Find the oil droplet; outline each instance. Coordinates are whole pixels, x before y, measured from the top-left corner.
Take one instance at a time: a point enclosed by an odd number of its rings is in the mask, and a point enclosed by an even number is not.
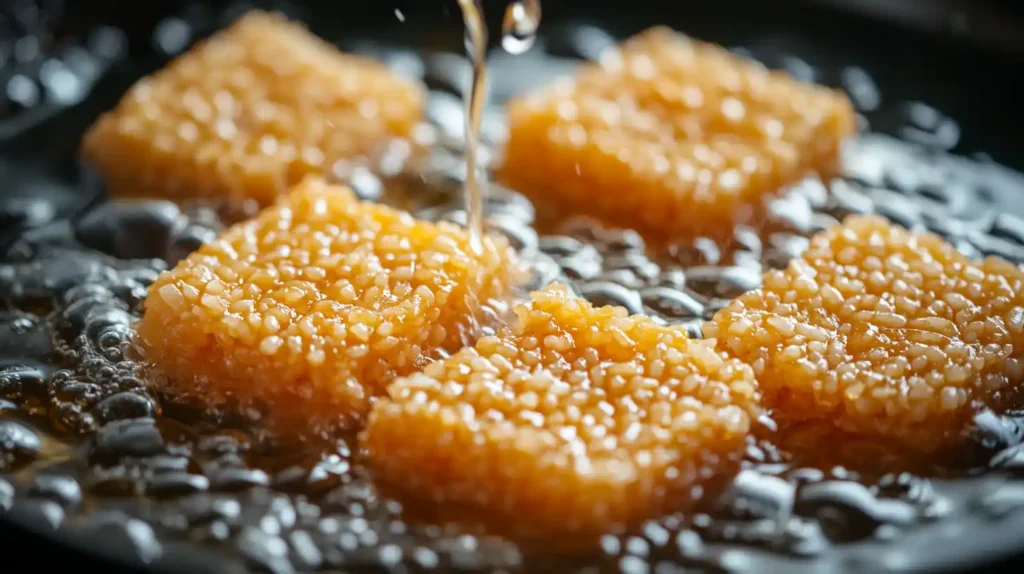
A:
[[[516,55],[526,52],[534,45],[541,18],[541,0],[518,0],[508,5],[504,14],[502,25],[502,46],[508,53]]]

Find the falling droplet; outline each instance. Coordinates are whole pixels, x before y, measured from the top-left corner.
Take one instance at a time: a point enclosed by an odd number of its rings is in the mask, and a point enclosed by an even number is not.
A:
[[[502,46],[508,53],[516,55],[524,53],[534,45],[541,18],[541,5],[540,0],[517,0],[508,6],[503,17],[502,28]]]

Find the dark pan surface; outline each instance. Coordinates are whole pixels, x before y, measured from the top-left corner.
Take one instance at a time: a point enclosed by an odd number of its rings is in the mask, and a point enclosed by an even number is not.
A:
[[[894,474],[860,483],[852,471],[796,469],[775,462],[773,452],[753,445],[743,473],[707,513],[665,517],[627,534],[602,538],[601,553],[576,563],[525,557],[504,540],[406,524],[400,506],[380,494],[351,455],[356,446],[348,439],[289,458],[230,420],[214,426],[149,392],[134,377],[137,366],[108,350],[107,338],[123,337],[149,282],[172,255],[186,252],[221,228],[214,211],[148,204],[141,214],[112,210],[95,178],[78,166],[74,154],[81,132],[135,80],[245,9],[245,3],[150,2],[13,2],[0,18],[0,295],[7,305],[0,310],[0,532],[5,560],[21,555],[39,566],[83,566],[93,559],[184,572],[264,570],[562,570],[568,567],[631,572],[672,572],[684,567],[717,571],[927,571],[984,568],[1024,551],[1024,457],[1021,419],[985,415],[977,424],[993,456],[969,476],[949,479]],[[517,58],[495,53],[492,92],[494,102],[567,71],[611,40],[653,24],[667,24],[700,38],[721,43],[800,77],[847,88],[862,114],[866,133],[851,148],[844,179],[794,188],[779,216],[785,231],[755,254],[765,265],[782,265],[814,228],[846,213],[875,210],[908,227],[932,229],[972,255],[996,254],[1024,263],[1024,175],[1019,98],[1011,83],[1024,69],[1013,43],[974,42],[968,30],[952,35],[944,24],[910,31],[836,8],[836,2],[651,1],[640,10],[620,2],[545,2],[544,38],[534,51]],[[450,140],[430,176],[444,175],[445,160],[457,156],[459,111],[452,98],[461,88],[461,27],[455,3],[258,2],[309,22],[314,31],[348,49],[370,53],[409,73],[421,75],[435,92],[430,118]],[[572,280],[587,295],[605,302],[648,304],[642,287],[620,284],[665,279],[669,271],[636,254],[614,259],[597,243],[590,261],[561,254],[564,237],[541,241],[537,261]],[[105,226],[113,221],[147,231],[120,243]],[[539,241],[526,223],[511,216],[508,231],[530,245]],[[514,211],[517,196],[509,192],[493,209]],[[697,292],[703,314],[712,310],[709,293]],[[732,289],[719,274],[707,289]],[[453,215],[435,206],[421,216]],[[664,318],[696,323],[699,315]]]

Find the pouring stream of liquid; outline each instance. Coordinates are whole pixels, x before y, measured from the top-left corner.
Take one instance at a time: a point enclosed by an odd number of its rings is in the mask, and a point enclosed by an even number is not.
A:
[[[482,171],[477,163],[483,107],[486,100],[487,74],[486,65],[488,34],[483,12],[482,0],[458,0],[465,23],[469,56],[473,63],[472,78],[464,94],[466,186],[463,193],[471,248],[478,253],[482,250],[483,224],[483,188],[481,184]],[[502,47],[511,54],[522,54],[533,45],[541,16],[541,0],[518,0],[507,6],[502,23]]]

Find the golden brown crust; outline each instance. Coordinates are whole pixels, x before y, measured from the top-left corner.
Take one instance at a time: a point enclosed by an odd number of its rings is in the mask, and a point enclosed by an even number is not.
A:
[[[1006,406],[1024,377],[1024,271],[997,257],[974,263],[936,235],[909,232],[875,216],[848,218],[842,225],[813,238],[807,253],[784,270],[768,272],[762,289],[743,295],[721,311],[703,328],[706,336],[717,337],[721,348],[753,366],[768,406],[782,419],[829,419],[839,428],[884,440],[894,440],[917,452],[933,452],[958,442],[970,418],[981,408]]]
[[[215,404],[234,400],[267,406],[272,418],[288,419],[300,426],[316,427],[358,421],[394,376],[413,372],[431,349],[454,351],[476,340],[480,326],[493,322],[511,288],[524,279],[524,270],[503,238],[487,238],[479,256],[470,249],[466,232],[453,224],[423,222],[393,208],[356,200],[350,191],[310,178],[251,220],[236,225],[162,275],[151,287],[137,335],[149,358],[168,376],[172,392],[196,396]]]
[[[575,77],[513,101],[508,107],[510,135],[501,175],[511,186],[570,213],[582,212],[654,235],[679,236],[715,235],[732,230],[734,223],[751,221],[759,211],[763,198],[812,171],[830,173],[837,165],[841,141],[855,131],[854,110],[846,97],[835,90],[800,83],[779,72],[770,72],[719,47],[691,40],[666,28],[654,28],[626,41],[599,64],[588,65]]]
[[[368,154],[387,137],[407,135],[421,118],[424,102],[423,87],[394,74],[381,64],[358,56],[343,54],[296,23],[255,10],[134,85],[111,112],[105,113],[88,131],[83,141],[82,155],[98,169],[115,195],[156,195],[174,198],[203,197],[236,201],[250,198],[265,206],[308,174],[331,175],[334,162]]]
[[[532,295],[531,303],[516,307],[517,324],[415,374],[396,381],[373,410],[363,440],[372,465],[384,480],[430,502],[471,505],[513,524],[525,519],[532,534],[555,532],[597,532],[622,522],[628,524],[690,501],[699,487],[736,467],[752,420],[759,412],[759,398],[750,368],[713,350],[709,342],[689,340],[684,329],[658,326],[644,316],[628,316],[624,308],[595,308],[558,285]]]

